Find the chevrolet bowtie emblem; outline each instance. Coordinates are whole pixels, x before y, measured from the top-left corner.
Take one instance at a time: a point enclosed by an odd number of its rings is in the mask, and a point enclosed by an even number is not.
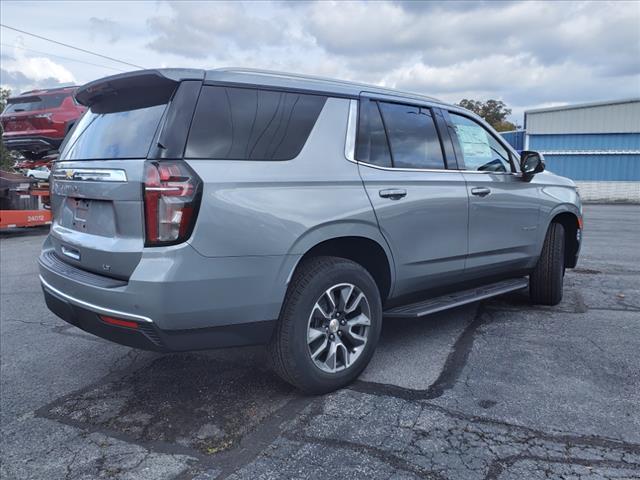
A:
[[[73,179],[75,171],[71,169],[69,169],[65,171],[65,175],[67,179]]]

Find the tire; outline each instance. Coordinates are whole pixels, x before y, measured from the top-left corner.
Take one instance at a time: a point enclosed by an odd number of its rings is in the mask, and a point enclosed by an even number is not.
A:
[[[547,232],[541,254],[535,267],[529,278],[529,285],[530,299],[533,304],[550,305],[557,305],[562,300],[563,292],[565,231],[562,225],[554,222],[550,226]]]
[[[269,351],[273,369],[282,379],[309,395],[327,393],[348,385],[357,378],[370,361],[378,341],[382,322],[382,310],[380,293],[374,280],[367,270],[355,262],[341,258],[325,256],[304,260],[297,269],[290,283],[275,333],[269,345]],[[330,298],[334,299],[335,308],[331,308]]]

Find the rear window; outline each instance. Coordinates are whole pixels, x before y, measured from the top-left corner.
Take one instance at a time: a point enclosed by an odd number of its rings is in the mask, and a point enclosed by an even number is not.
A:
[[[155,134],[167,104],[161,104],[141,108],[104,113],[97,113],[105,110],[98,105],[91,107],[80,120],[65,144],[60,158],[65,160],[86,159],[111,159],[146,158]]]
[[[199,159],[245,160],[290,160],[299,154],[307,139],[326,101],[326,96],[246,88],[205,86],[201,93],[188,139],[185,157]]]
[[[13,99],[7,106],[4,113],[16,113],[50,109],[59,107],[67,96],[70,94],[66,93],[60,93],[58,94],[26,97]]]

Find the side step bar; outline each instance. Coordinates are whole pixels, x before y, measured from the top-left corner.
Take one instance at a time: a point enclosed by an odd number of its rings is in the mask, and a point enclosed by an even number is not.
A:
[[[506,280],[487,285],[429,299],[411,304],[397,307],[384,311],[383,316],[387,318],[416,318],[481,300],[524,288],[528,286],[528,280],[524,278]]]

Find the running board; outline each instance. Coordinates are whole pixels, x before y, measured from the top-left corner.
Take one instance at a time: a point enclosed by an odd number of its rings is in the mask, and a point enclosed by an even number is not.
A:
[[[493,297],[499,295],[524,288],[528,286],[528,280],[525,278],[514,279],[506,280],[483,286],[437,297],[411,304],[397,307],[384,311],[383,315],[387,318],[417,318],[441,311]]]

